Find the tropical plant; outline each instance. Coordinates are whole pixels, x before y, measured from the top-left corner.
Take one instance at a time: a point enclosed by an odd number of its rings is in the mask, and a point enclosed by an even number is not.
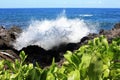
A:
[[[89,40],[88,44],[82,46],[77,50],[73,52],[68,51],[64,54],[65,60],[65,61],[61,67],[58,67],[55,63],[54,57],[51,66],[48,68],[41,69],[37,62],[35,67],[32,63],[27,64],[24,62],[27,56],[25,55],[24,51],[21,52],[19,56],[20,56],[21,60],[15,60],[15,63],[9,61],[3,60],[0,61],[0,80],[119,80],[120,78],[120,38],[117,38],[113,39],[112,43],[109,44],[107,40],[104,36],[102,36],[98,38],[98,37],[93,40]]]

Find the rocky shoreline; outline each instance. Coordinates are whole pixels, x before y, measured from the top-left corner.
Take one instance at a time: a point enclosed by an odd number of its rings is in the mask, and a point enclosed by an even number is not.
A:
[[[50,50],[46,50],[40,47],[36,46],[29,46],[20,50],[21,51],[17,51],[12,45],[11,42],[14,42],[19,35],[22,31],[22,29],[19,29],[21,28],[15,26],[9,29],[5,29],[5,28],[1,26],[0,29],[0,59],[7,59],[13,61],[15,60],[13,59],[19,59],[19,54],[22,50],[25,51],[25,52],[28,56],[27,60],[25,61],[33,63],[37,62],[39,63],[41,67],[45,67],[50,65],[54,56],[55,60],[58,64],[59,65],[61,65],[64,60],[63,55],[67,50],[73,51],[76,50],[82,45],[86,44],[88,41],[89,40],[94,39],[92,38],[99,37],[101,35],[105,35],[110,43],[112,39],[118,37],[120,37],[120,23],[116,23],[118,24],[115,24],[113,29],[109,30],[99,30],[101,31],[97,34],[93,33],[88,35],[88,36],[83,37],[80,42],[76,43],[62,44],[58,47],[54,47],[54,48]],[[11,55],[6,55],[6,54],[10,54]],[[9,56],[12,55],[13,55],[13,57]]]

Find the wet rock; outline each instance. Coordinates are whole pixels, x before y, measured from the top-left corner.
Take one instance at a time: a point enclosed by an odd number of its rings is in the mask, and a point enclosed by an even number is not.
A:
[[[22,49],[28,56],[27,61],[31,63],[39,62],[37,63],[39,63],[41,67],[43,67],[47,66],[51,64],[53,58],[55,58],[56,61],[59,61],[60,60],[59,56],[59,52],[55,50],[48,50],[48,51],[43,49],[43,48],[36,46],[29,46],[27,47]]]
[[[15,62],[15,58],[16,59],[20,60],[19,56],[17,54],[10,50],[6,50],[4,53],[4,51],[0,51],[0,60],[3,59],[8,60],[12,62]]]
[[[17,27],[13,27],[9,29],[5,29],[4,27],[0,27],[0,48],[7,46],[5,47],[9,47],[13,46],[9,43],[15,40],[22,31],[21,29]]]
[[[115,25],[113,29],[109,31],[109,34],[105,34],[105,36],[109,39],[113,38],[120,37],[120,23],[119,23],[115,24]]]
[[[114,26],[113,30],[116,29],[120,29],[120,23],[116,23]]]
[[[22,29],[16,26],[11,27],[8,31],[8,33],[11,39],[11,41],[14,41],[19,35],[22,31]]]
[[[17,55],[18,54],[18,51],[16,50],[13,47],[11,44],[12,41],[14,41],[20,32],[23,31],[17,27],[13,27],[9,29],[4,28],[3,26],[0,27],[0,57],[2,57],[2,59],[7,59],[7,60],[10,60],[13,61],[14,59],[18,59],[20,57]],[[8,56],[8,55],[11,55],[12,56],[13,55],[13,57]],[[15,57],[13,58],[13,57]],[[2,53],[3,53],[3,54]],[[5,54],[4,54],[5,53]],[[4,54],[4,55],[3,54]],[[8,55],[7,54],[8,54]]]
[[[104,29],[100,30],[100,32],[98,34],[94,33],[92,33],[87,36],[83,37],[80,41],[81,42],[76,43],[72,43],[66,44],[64,43],[59,46],[57,46],[50,50],[46,50],[40,47],[33,45],[35,46],[29,46],[24,48],[19,51],[15,50],[10,43],[10,42],[15,40],[19,35],[22,31],[22,30],[17,27],[14,27],[7,30],[3,27],[0,27],[0,50],[5,50],[3,51],[11,54],[12,53],[17,53],[17,54],[21,51],[23,50],[28,55],[27,62],[35,63],[36,62],[40,62],[38,63],[42,66],[41,67],[49,66],[51,63],[53,58],[55,58],[55,60],[58,64],[58,65],[62,64],[63,61],[64,63],[64,59],[63,57],[64,53],[68,50],[72,51],[76,50],[82,45],[87,44],[88,41],[94,39],[96,37],[100,37],[98,36],[102,35],[106,36],[109,42],[111,42],[113,38],[114,39],[116,37],[120,37],[120,23],[117,23],[114,27],[113,29],[109,30],[102,30]]]
[[[28,57],[28,58],[27,60],[34,63],[34,62],[38,61],[36,62],[39,62],[42,67],[43,67],[47,66],[51,64],[53,58],[55,58],[55,61],[58,62],[58,65],[62,64],[61,62],[65,61],[62,59],[64,59],[63,57],[64,53],[68,50],[72,51],[77,50],[80,46],[88,43],[88,40],[91,40],[95,38],[95,37],[99,37],[101,35],[105,35],[108,39],[109,42],[111,42],[111,40],[115,37],[119,36],[120,38],[120,24],[116,24],[118,25],[115,25],[114,29],[110,30],[100,30],[99,34],[93,33],[92,33],[87,36],[83,37],[80,41],[81,42],[76,43],[72,43],[66,44],[64,43],[59,46],[52,48],[54,49],[48,50],[44,50],[44,49],[37,46],[29,46],[25,48],[21,49],[23,50],[27,53]]]

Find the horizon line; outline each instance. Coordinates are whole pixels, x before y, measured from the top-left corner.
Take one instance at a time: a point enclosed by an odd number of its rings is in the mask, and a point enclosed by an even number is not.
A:
[[[34,8],[108,8],[106,9],[111,8],[115,8],[120,9],[119,7],[0,7],[0,9],[21,9]]]

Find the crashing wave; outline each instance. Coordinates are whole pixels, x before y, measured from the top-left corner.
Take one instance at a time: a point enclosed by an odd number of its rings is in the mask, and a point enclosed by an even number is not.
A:
[[[68,19],[65,15],[63,16],[59,16],[58,18],[51,20],[41,20],[43,21],[36,20],[32,21],[32,22],[27,29],[23,30],[23,31],[13,44],[16,49],[19,50],[20,50],[25,47],[32,45],[38,45],[38,46],[43,48],[47,50],[48,50],[56,46],[58,46],[63,43],[74,43],[79,42],[81,38],[82,38],[90,33],[93,33],[94,30],[92,30],[90,24],[89,26],[83,21],[85,20],[76,19],[78,18],[72,19]],[[93,25],[92,27],[94,27]]]

